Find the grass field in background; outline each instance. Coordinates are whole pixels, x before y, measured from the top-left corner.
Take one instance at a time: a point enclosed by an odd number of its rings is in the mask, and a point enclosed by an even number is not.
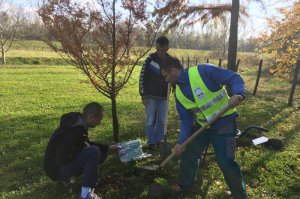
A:
[[[41,48],[49,48],[49,47],[44,41],[34,40],[18,40],[14,41],[12,48],[14,48],[15,49],[19,47],[20,48],[34,48],[32,47]],[[59,46],[62,45],[58,42],[55,43]]]
[[[32,50],[10,50],[6,55],[6,60],[8,65],[51,65],[65,65],[66,63],[58,54],[52,51],[42,51],[40,50],[36,51]],[[171,48],[169,51],[170,55],[178,57],[184,66],[190,65],[191,66],[202,63],[206,63],[208,58],[210,63],[217,65],[219,64],[219,58],[212,56],[210,51],[206,51],[185,49],[175,49]],[[262,57],[257,55],[254,53],[240,53],[239,57],[241,60],[240,64],[239,69],[243,70],[246,68],[257,68],[259,61]],[[222,62],[222,67],[226,67],[228,61],[223,59]],[[264,66],[269,67],[269,60],[265,58]],[[140,60],[141,65],[146,57]],[[155,50],[154,48],[149,52],[154,52]]]
[[[50,50],[49,46],[43,41],[38,41],[20,40],[14,42],[11,50],[7,54],[7,63],[12,65],[29,64],[40,65],[38,64],[53,65],[61,65],[65,63],[58,54]],[[217,65],[219,64],[219,59],[222,58],[222,67],[227,67],[227,60],[221,57],[217,52],[201,50],[186,49],[182,49],[170,48],[169,53],[170,54],[179,58],[182,62],[184,66],[191,66],[202,63],[206,63],[208,58],[210,63]],[[237,52],[237,59],[240,59],[240,68],[257,67],[260,59],[265,59],[264,63],[268,68],[271,62],[267,57],[261,54],[249,52]],[[156,48],[152,48],[150,52],[154,52]],[[143,61],[142,58],[140,65]]]
[[[47,141],[57,126],[61,115],[66,112],[73,111],[80,111],[85,104],[92,101],[98,101],[105,106],[105,117],[100,126],[91,130],[91,140],[101,141],[107,143],[112,143],[112,121],[110,100],[104,97],[96,91],[83,74],[72,66],[62,65],[23,65],[12,65],[0,66],[0,181],[0,198],[28,198],[35,199],[44,198],[48,199],[61,198],[78,198],[80,189],[80,182],[76,184],[75,193],[68,195],[65,190],[60,184],[53,182],[46,177],[42,169],[43,155]],[[256,78],[256,71],[252,69],[240,71],[246,82],[247,98],[239,108],[240,117],[238,119],[239,128],[244,130],[247,126],[254,125],[262,126],[271,130],[265,136],[282,140],[284,145],[283,150],[279,151],[270,150],[262,146],[253,146],[237,149],[237,160],[240,164],[247,186],[249,198],[267,198],[271,199],[298,198],[300,194],[300,138],[299,134],[300,94],[299,88],[296,90],[293,107],[286,107],[291,86],[288,82],[275,79],[264,73],[260,82],[256,96],[251,96]],[[153,181],[170,185],[177,182],[178,165],[175,159],[163,171],[148,173],[138,176],[124,177],[124,172],[129,166],[119,162],[117,155],[111,155],[104,164],[100,176],[103,184],[95,191],[105,198],[146,198]],[[141,67],[137,66],[130,81],[120,93],[117,99],[117,105],[120,124],[120,141],[126,141],[140,138],[144,141],[145,112],[138,93],[138,78]],[[200,171],[194,192],[184,196],[184,198],[231,198],[224,193],[228,189],[213,157],[208,157],[207,162]],[[170,133],[169,142],[175,144],[178,134],[179,122],[172,98],[169,113],[168,133]],[[56,54],[49,52],[35,52],[11,51],[10,57],[36,57],[59,58]],[[160,158],[156,157],[140,161],[139,164],[151,162],[160,163]]]

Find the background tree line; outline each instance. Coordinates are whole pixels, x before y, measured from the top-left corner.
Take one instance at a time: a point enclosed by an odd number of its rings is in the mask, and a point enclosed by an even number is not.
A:
[[[171,43],[170,44],[171,48],[185,49],[206,50],[219,51],[221,56],[222,53],[227,51],[228,45],[228,33],[221,31],[212,25],[206,27],[207,30],[204,32],[196,30],[183,31],[179,29],[173,30],[165,35],[170,39]],[[47,34],[43,24],[38,17],[31,19],[24,19],[20,27],[20,34],[15,38],[18,40],[43,40]],[[251,38],[240,39],[238,43],[238,51],[243,52],[254,52],[255,48],[257,47],[256,42],[256,38],[250,37]],[[144,44],[142,40],[141,40],[136,43],[140,46],[143,46]]]

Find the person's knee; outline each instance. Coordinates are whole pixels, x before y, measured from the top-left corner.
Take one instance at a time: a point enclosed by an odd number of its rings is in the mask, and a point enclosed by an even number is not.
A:
[[[222,171],[226,171],[231,169],[233,165],[232,162],[234,161],[226,160],[219,160],[218,163],[219,166]]]
[[[189,167],[197,167],[198,163],[198,159],[199,159],[196,153],[192,152],[194,151],[185,150],[181,155],[180,162],[181,160],[181,164],[183,164]]]
[[[96,146],[90,146],[87,148],[86,149],[88,159],[94,160],[98,160],[99,162],[100,156],[100,151],[98,147]]]
[[[147,116],[146,121],[146,126],[150,126],[154,125],[154,117],[150,116]]]
[[[154,122],[146,122],[146,126],[149,127],[153,126],[154,124]]]

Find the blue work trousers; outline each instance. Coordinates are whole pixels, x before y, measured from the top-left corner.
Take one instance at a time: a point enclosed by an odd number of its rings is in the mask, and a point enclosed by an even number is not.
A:
[[[71,177],[83,175],[83,182],[82,186],[87,187],[95,187],[97,183],[98,177],[98,168],[99,164],[103,162],[106,158],[106,154],[102,153],[99,149],[99,147],[95,145],[92,145],[88,147],[83,149],[77,156],[73,161],[68,164],[63,166],[60,168],[59,179],[61,181],[68,181]]]
[[[244,180],[243,182],[242,176],[239,165],[236,163],[235,158],[236,140],[235,136],[237,131],[235,122],[233,122],[218,130],[213,130],[207,129],[203,132],[197,137],[186,147],[185,151],[181,154],[180,163],[180,169],[179,182],[180,186],[184,189],[190,189],[193,185],[196,178],[198,168],[201,163],[201,159],[203,152],[208,144],[211,142],[213,146],[217,161],[218,165],[222,171],[226,182],[232,194],[233,198],[238,199],[243,199],[247,198],[247,195]],[[193,133],[194,132],[201,127],[197,126],[192,128]]]
[[[167,100],[157,99],[148,98],[147,100],[146,111],[146,126],[147,144],[156,144],[160,143],[163,138],[164,132],[164,124],[166,112],[166,106]]]

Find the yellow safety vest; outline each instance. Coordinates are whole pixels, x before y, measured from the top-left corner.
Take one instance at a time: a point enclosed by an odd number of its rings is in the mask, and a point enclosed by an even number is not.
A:
[[[176,97],[181,104],[188,110],[192,111],[196,115],[196,120],[201,126],[205,123],[209,121],[223,108],[227,105],[229,101],[229,97],[226,91],[223,87],[219,90],[215,92],[210,91],[206,86],[198,71],[198,66],[192,67],[188,69],[188,74],[192,92],[194,98],[194,102],[185,97],[178,85],[176,85]],[[221,116],[221,117],[229,115],[235,112],[235,109],[230,109]]]

